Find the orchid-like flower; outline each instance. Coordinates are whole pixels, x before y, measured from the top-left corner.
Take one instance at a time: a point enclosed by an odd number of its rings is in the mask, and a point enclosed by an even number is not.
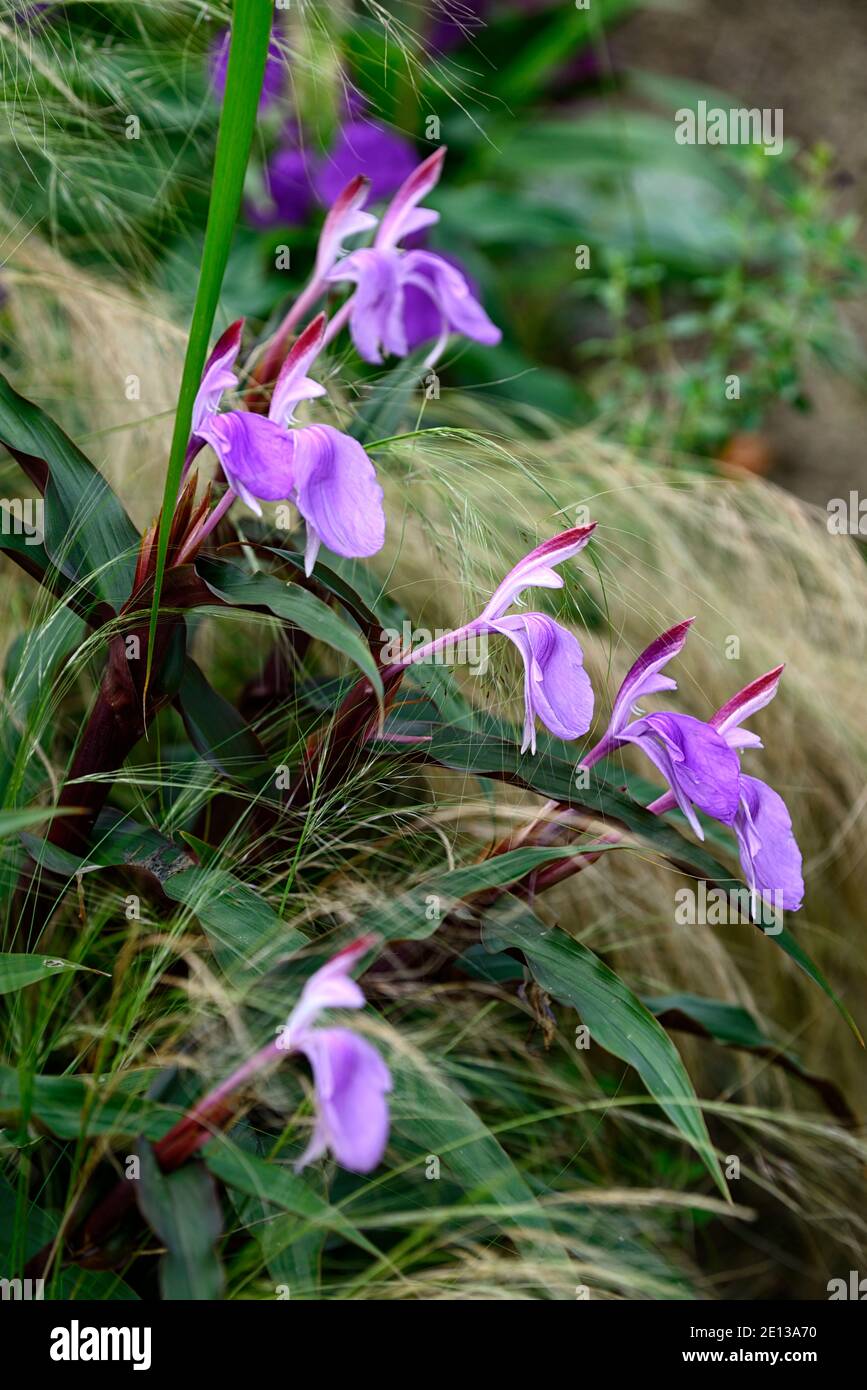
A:
[[[686,620],[656,638],[634,664],[620,688],[605,736],[583,760],[588,767],[625,741],[640,747],[667,779],[671,790],[650,803],[647,810],[661,815],[678,805],[700,838],[704,836],[693,811],[694,806],[732,828],[738,844],[740,860],[752,894],[755,914],[758,895],[793,911],[800,908],[803,898],[802,860],[785,802],[769,785],[740,771],[739,752],[763,747],[758,736],[741,725],[774,698],[784,666],[778,666],[740,690],[706,722],[669,712],[647,715],[629,722],[637,701],[650,693],[676,689],[676,681],[660,673],[664,665],[682,649],[693,619]]]
[[[765,782],[741,772],[739,804],[733,827],[739,846],[741,862],[754,899],[758,894],[772,901],[777,898],[785,909],[795,911],[801,907],[804,893],[801,853],[793,834],[791,819],[783,799]],[[756,734],[741,727],[743,722],[768,704],[776,693],[783,669],[781,664],[741,690],[712,716],[710,722],[732,749],[761,749],[763,745]]]
[[[389,1111],[386,1096],[392,1088],[391,1074],[376,1048],[366,1039],[346,1027],[314,1027],[320,1013],[329,1008],[356,1009],[365,1006],[363,991],[348,973],[371,944],[366,938],[343,950],[310,977],[274,1045],[283,1052],[302,1052],[310,1063],[313,1074],[317,1118],[309,1145],[295,1166],[298,1172],[330,1150],[341,1167],[364,1174],[375,1168],[383,1156],[389,1132]]]
[[[357,351],[367,362],[382,363],[384,353],[404,357],[408,351],[405,292],[411,286],[428,298],[439,316],[440,337],[427,362],[436,361],[452,331],[490,346],[499,342],[502,335],[474,296],[463,273],[436,253],[420,250],[400,250],[399,243],[412,234],[424,230],[438,220],[437,212],[418,206],[439,180],[446,151],[442,147],[416,168],[403,182],[382,218],[372,246],[353,251],[328,271],[328,281],[350,281],[356,285],[349,314],[350,332]]]
[[[641,715],[636,703],[651,693],[677,689],[675,680],[661,673],[662,667],[682,649],[693,619],[689,619],[661,634],[639,657],[627,673],[615,700],[609,725],[601,741],[582,760],[587,768],[625,742],[638,746],[668,781],[672,803],[679,807],[699,839],[705,836],[696,813],[696,808],[725,824],[733,824],[738,810],[739,760],[722,736],[709,724],[687,715],[669,712]]]
[[[248,411],[217,412],[224,391],[238,384],[233,368],[240,345],[242,323],[235,324],[222,336],[208,360],[194,406],[189,460],[205,442],[216,452],[231,493],[221,507],[237,495],[258,515],[262,515],[261,500],[294,502],[306,523],[305,569],[310,575],[321,543],[346,557],[365,557],[376,553],[384,544],[385,528],[382,494],[372,463],[358,441],[329,425],[294,426],[294,414],[299,403],[325,395],[325,388],[306,375],[324,342],[325,319],[320,314],[292,345],[275,384],[267,417]]]
[[[571,740],[586,732],[593,717],[593,691],[583,664],[583,651],[574,635],[544,612],[507,613],[527,587],[563,588],[564,581],[553,567],[575,556],[587,543],[597,523],[568,530],[542,543],[509,571],[480,615],[470,623],[419,648],[406,658],[406,664],[423,662],[439,648],[482,633],[500,633],[512,641],[521,654],[525,672],[524,687],[525,717],[521,752],[536,752],[536,716],[557,737]]]

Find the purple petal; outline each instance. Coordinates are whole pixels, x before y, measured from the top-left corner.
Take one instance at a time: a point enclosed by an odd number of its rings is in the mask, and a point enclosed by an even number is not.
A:
[[[265,178],[266,190],[270,201],[269,206],[262,208],[248,205],[247,216],[253,226],[263,229],[284,225],[296,226],[304,223],[313,205],[314,196],[308,166],[307,156],[301,149],[285,147],[276,151],[265,167]]]
[[[524,589],[531,586],[555,589],[563,587],[564,579],[552,568],[573,557],[586,545],[596,526],[595,522],[585,526],[576,527],[550,538],[535,548],[511,569],[497,588],[480,616],[485,621],[496,620],[514,603]]]
[[[354,1172],[367,1173],[377,1166],[384,1154],[389,1132],[389,1111],[386,1095],[392,1088],[391,1074],[379,1053],[368,1040],[347,1029],[325,1028],[306,1032],[296,1046],[308,1056],[313,1072],[318,1119],[310,1145],[295,1167],[299,1170],[329,1149],[342,1167]]]
[[[348,557],[372,556],[383,547],[385,536],[385,518],[382,503],[382,490],[377,481],[374,467],[361,445],[349,436],[330,426],[314,425],[293,431],[295,450],[296,503],[311,533],[337,554]]]
[[[237,386],[238,378],[232,369],[240,349],[244,320],[239,318],[224,332],[208,357],[194,403],[192,415],[191,435],[196,435],[207,418],[216,412],[224,392]]]
[[[619,738],[637,745],[666,778],[679,806],[698,837],[703,840],[704,836],[693,806],[725,824],[731,824],[737,812],[740,774],[738,756],[710,725],[687,715],[662,712],[649,715],[632,723],[620,733]]]
[[[282,94],[284,85],[285,60],[277,41],[273,36],[269,42],[258,109],[260,113],[276,102]],[[215,40],[210,53],[209,61],[211,84],[217,98],[221,103],[224,97],[229,57],[231,31],[227,31]]]
[[[350,973],[363,955],[371,948],[371,937],[364,937],[337,954],[310,977],[284,1027],[284,1049],[289,1050],[297,1046],[296,1037],[307,1030],[322,1011],[328,1008],[361,1008],[365,1002],[363,992]]]
[[[325,314],[319,314],[302,332],[291,347],[276,380],[269,409],[269,418],[287,426],[292,421],[296,406],[303,400],[316,398],[326,394],[325,388],[307,377],[306,373],[321,349],[325,328]]]
[[[738,841],[742,866],[751,890],[766,898],[773,905],[781,904],[786,910],[796,911],[801,907],[804,891],[801,854],[793,834],[790,816],[783,800],[772,788],[762,781],[742,774],[740,780],[740,802],[733,826]]]
[[[677,683],[671,678],[659,674],[662,667],[682,650],[694,618],[689,618],[674,626],[655,639],[638,658],[624,678],[614,704],[607,736],[615,739],[628,722],[638,700],[650,694],[677,688]]]
[[[500,342],[502,335],[475,298],[466,278],[459,269],[435,253],[424,251],[409,251],[401,258],[401,277],[405,285],[414,287],[421,292],[428,294],[440,313],[447,328],[486,345],[494,345]]]
[[[369,180],[371,201],[377,202],[391,196],[414,170],[418,161],[412,142],[377,122],[365,117],[344,122],[329,154],[324,158],[314,177],[314,185],[319,199],[325,206],[333,202],[349,179],[359,174]]]
[[[740,727],[742,723],[768,704],[775,697],[784,666],[780,665],[755,680],[736,694],[712,716],[709,722],[723,736],[731,748],[759,748],[763,746],[757,735]]]
[[[376,225],[376,217],[362,210],[369,194],[369,181],[361,174],[355,174],[340,192],[326,216],[319,239],[315,264],[315,274],[318,279],[326,276],[341,255],[346,237],[369,230]]]
[[[384,250],[393,249],[404,236],[433,224],[438,218],[438,213],[418,208],[417,204],[436,186],[441,174],[446,152],[444,145],[421,163],[404,181],[382,218],[375,242],[376,248]]]
[[[200,431],[200,436],[214,449],[230,487],[260,516],[261,510],[256,499],[274,501],[289,500],[295,481],[295,441],[298,432],[290,433],[276,423],[258,414],[237,411],[211,417]]]
[[[594,699],[591,684],[583,665],[583,651],[574,635],[548,616],[539,612],[507,616],[490,625],[493,630],[503,633],[517,646],[523,658],[525,673],[525,720],[522,753],[529,747],[532,754],[536,751],[535,718],[537,715],[552,734],[563,739],[573,739],[586,732],[592,719]]]
[[[327,278],[332,281],[349,280],[357,284],[350,319],[350,331],[356,349],[364,360],[378,364],[382,362],[382,347],[390,354],[405,356],[408,350],[403,322],[402,290],[400,282],[400,262],[397,256],[367,247],[352,253],[339,263]]]

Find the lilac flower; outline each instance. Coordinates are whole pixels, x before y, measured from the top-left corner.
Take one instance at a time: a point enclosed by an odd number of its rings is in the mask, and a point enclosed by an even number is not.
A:
[[[212,445],[233,495],[238,495],[258,515],[263,514],[259,501],[294,501],[307,527],[306,572],[311,573],[321,542],[340,555],[358,558],[376,553],[384,544],[385,524],[381,490],[371,461],[358,441],[330,426],[320,424],[291,428],[298,403],[324,395],[324,388],[306,375],[322,345],[325,319],[321,314],[298,338],[289,353],[275,385],[267,418],[245,410],[216,414],[222,392],[238,382],[232,369],[240,344],[240,325],[234,325],[220,340],[207,363],[193,410],[193,437],[187,459],[204,442]]]
[[[374,120],[360,116],[344,122],[329,153],[323,157],[313,176],[313,184],[317,197],[324,206],[330,205],[353,176],[360,174],[369,179],[371,201],[378,202],[393,195],[417,165],[414,143]]]
[[[307,155],[301,149],[285,146],[276,151],[265,166],[265,184],[269,202],[264,208],[247,203],[247,215],[252,225],[263,230],[282,225],[297,226],[305,222],[313,206],[314,198],[310,177]]]
[[[499,342],[502,335],[474,297],[463,272],[437,254],[422,250],[400,250],[397,243],[433,224],[439,218],[437,212],[417,206],[438,182],[445,154],[443,147],[417,167],[401,186],[381,220],[373,246],[353,251],[326,276],[329,281],[350,281],[356,285],[349,317],[350,331],[358,353],[369,362],[382,363],[382,353],[405,356],[409,350],[406,322],[406,294],[409,287],[427,297],[437,313],[439,340],[430,361],[436,360],[452,330],[490,346]]]
[[[758,894],[771,901],[778,900],[786,910],[796,911],[801,907],[804,893],[801,853],[793,834],[791,819],[783,799],[763,781],[741,773],[738,811],[733,826],[739,847],[741,862],[754,899]],[[743,722],[769,703],[776,693],[784,667],[779,665],[740,691],[713,715],[710,722],[732,749],[759,749],[763,746],[757,735],[740,727]]]
[[[259,103],[259,112],[263,111],[277,102],[283,93],[284,85],[285,59],[277,40],[273,35],[269,42]],[[218,100],[222,102],[225,91],[229,56],[231,33],[227,30],[215,40],[211,47],[209,58],[210,79],[213,90]]]
[[[295,1166],[297,1172],[330,1150],[341,1167],[364,1174],[376,1167],[385,1152],[389,1129],[388,1104],[385,1097],[393,1087],[389,1070],[376,1048],[364,1038],[344,1027],[313,1027],[322,1010],[333,1008],[354,1009],[364,1007],[365,1000],[361,988],[348,973],[371,944],[366,938],[338,954],[309,979],[295,1007],[281,1030],[276,1045],[281,1051],[302,1052],[309,1060],[313,1073],[317,1119],[309,1145]]]
[[[524,689],[525,717],[521,752],[536,752],[536,716],[557,738],[576,738],[588,730],[593,712],[593,691],[583,664],[583,653],[575,636],[551,617],[538,611],[512,615],[506,612],[528,586],[562,588],[564,581],[553,567],[575,556],[586,544],[595,528],[594,523],[559,534],[538,546],[508,572],[479,617],[463,627],[417,649],[405,659],[406,664],[423,661],[441,647],[483,633],[499,633],[509,638],[521,653],[525,674]]]
[[[775,695],[783,669],[780,665],[746,686],[717,711],[707,723],[682,715],[667,713],[649,715],[629,722],[636,701],[646,695],[676,688],[676,682],[660,673],[662,666],[682,649],[693,619],[687,619],[656,638],[634,664],[620,688],[606,735],[583,760],[588,767],[624,741],[640,747],[667,779],[671,790],[650,803],[647,809],[661,815],[678,805],[700,838],[704,838],[692,807],[696,806],[734,830],[741,862],[754,900],[760,895],[790,911],[800,909],[804,891],[801,854],[793,835],[790,816],[783,800],[769,785],[740,771],[739,751],[761,749],[759,736],[741,727],[744,721],[766,706]]]
[[[636,702],[649,694],[676,689],[676,681],[661,674],[661,668],[682,649],[693,619],[689,619],[664,632],[639,657],[628,672],[615,699],[610,723],[603,738],[582,760],[587,768],[624,743],[635,743],[669,782],[671,804],[679,807],[699,839],[705,838],[695,808],[731,826],[738,811],[739,762],[736,754],[712,725],[686,715],[666,712],[630,718],[636,711]]]

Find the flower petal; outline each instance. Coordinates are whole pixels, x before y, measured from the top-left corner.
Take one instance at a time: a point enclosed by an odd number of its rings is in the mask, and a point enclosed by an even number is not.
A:
[[[285,426],[292,421],[295,408],[301,400],[319,398],[327,393],[324,387],[308,378],[306,374],[321,349],[325,330],[325,314],[319,314],[301,333],[291,347],[281,368],[274,387],[267,417]]]
[[[739,845],[741,862],[751,890],[767,899],[774,906],[780,903],[787,910],[796,911],[801,907],[804,893],[801,853],[793,834],[789,812],[782,798],[763,781],[742,774],[740,780],[740,802],[733,826]]]
[[[564,583],[562,577],[552,568],[575,556],[586,544],[596,527],[596,522],[577,527],[554,536],[538,546],[512,568],[497,588],[480,616],[484,621],[493,621],[500,617],[527,587],[562,588]]]
[[[207,360],[195,399],[192,413],[191,434],[196,435],[208,417],[216,412],[224,392],[237,386],[238,378],[232,369],[240,349],[244,320],[239,318],[221,336]]]
[[[296,1165],[298,1171],[329,1148],[342,1168],[366,1174],[378,1165],[384,1153],[389,1133],[389,1111],[386,1095],[392,1088],[391,1073],[376,1048],[366,1039],[346,1028],[311,1029],[298,1040],[297,1047],[308,1057],[313,1071],[318,1116],[311,1143]]]
[[[637,744],[667,780],[680,808],[700,840],[704,835],[693,806],[725,824],[732,824],[738,809],[740,769],[738,756],[709,724],[687,715],[662,712],[649,715],[630,724],[620,733],[619,739]]]
[[[525,719],[522,751],[536,752],[535,717],[539,717],[548,730],[558,738],[573,739],[586,732],[592,719],[594,699],[589,678],[583,666],[583,652],[575,636],[547,615],[538,613],[508,615],[491,624],[491,628],[508,636],[521,652],[525,671]]]
[[[343,259],[327,277],[331,281],[351,280],[357,285],[350,316],[350,332],[357,351],[364,360],[377,364],[382,362],[382,346],[390,355],[405,356],[408,350],[403,318],[403,293],[400,280],[400,262],[398,256],[368,248],[362,248]]]
[[[324,221],[318,244],[315,265],[315,275],[318,280],[327,274],[341,255],[344,240],[350,236],[369,229],[376,225],[377,220],[372,214],[362,211],[370,186],[369,181],[359,173],[348,182],[331,207]]]
[[[474,295],[466,278],[459,269],[434,253],[422,251],[411,251],[401,258],[401,277],[404,282],[428,293],[450,329],[484,345],[495,345],[501,341],[502,332],[490,319]]]
[[[298,432],[290,433],[273,421],[255,413],[238,411],[212,416],[200,430],[200,435],[214,449],[230,487],[260,516],[262,511],[255,499],[277,501],[290,499],[295,479],[295,442]]]
[[[403,237],[432,224],[438,220],[438,214],[431,210],[418,208],[417,204],[433,190],[439,180],[447,149],[443,145],[424,161],[405,179],[382,218],[374,243],[378,249],[387,250],[393,249]]]
[[[761,741],[757,735],[740,727],[742,723],[767,705],[775,697],[785,665],[780,665],[754,681],[737,693],[711,717],[710,722],[733,748],[762,748]]]
[[[320,540],[337,554],[348,557],[363,557],[373,555],[383,547],[385,536],[385,517],[382,502],[383,492],[377,481],[374,467],[361,445],[349,436],[330,426],[313,425],[293,431],[291,436],[295,445],[295,499],[309,529],[313,529]]]
[[[641,654],[630,669],[623,681],[614,703],[607,737],[616,738],[629,721],[638,700],[649,694],[677,688],[677,683],[672,678],[660,675],[661,668],[682,650],[694,618],[689,618],[667,630],[654,640]]]

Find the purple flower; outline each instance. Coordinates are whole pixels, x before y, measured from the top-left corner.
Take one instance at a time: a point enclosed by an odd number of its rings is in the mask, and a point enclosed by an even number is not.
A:
[[[674,713],[662,712],[649,715],[628,724],[616,737],[616,742],[631,742],[640,748],[666,779],[676,802],[700,840],[705,837],[693,807],[726,824],[732,824],[738,810],[739,762],[736,754],[710,725],[690,716]]]
[[[238,381],[231,369],[240,345],[240,325],[234,325],[221,339],[208,361],[194,407],[192,450],[205,441],[215,450],[230,488],[259,516],[262,512],[260,501],[293,501],[307,524],[306,573],[312,571],[321,542],[338,554],[354,558],[375,554],[384,544],[385,528],[382,493],[371,461],[358,441],[330,426],[318,425],[291,428],[298,403],[324,395],[324,388],[306,375],[322,345],[325,320],[320,314],[294,342],[275,384],[267,418],[245,410],[216,414],[222,391]]]
[[[739,762],[736,754],[712,725],[686,715],[665,712],[642,716],[635,703],[650,694],[677,689],[675,680],[660,673],[663,666],[683,648],[693,619],[687,619],[661,634],[637,659],[624,679],[614,703],[608,729],[597,745],[583,758],[584,766],[590,767],[623,743],[632,743],[639,747],[668,781],[671,793],[665,799],[666,804],[679,806],[699,839],[705,838],[695,808],[727,824],[732,824],[738,809]],[[649,808],[658,813],[662,797]]]
[[[784,801],[772,788],[762,781],[742,773],[740,779],[739,807],[733,826],[738,842],[742,866],[754,898],[759,895],[792,911],[801,908],[804,892],[801,854],[793,833],[791,819]],[[759,749],[763,746],[757,735],[740,727],[742,722],[767,705],[775,696],[784,667],[780,665],[757,679],[735,695],[711,717],[710,723],[732,749]]]
[[[417,161],[413,142],[373,120],[361,117],[343,123],[329,153],[323,157],[312,179],[317,197],[324,206],[330,205],[353,176],[360,174],[369,179],[371,200],[377,202],[393,195],[414,169]]]
[[[264,208],[247,204],[247,215],[252,225],[262,230],[281,225],[301,225],[306,221],[314,202],[308,166],[308,158],[301,149],[286,146],[277,150],[265,166],[265,183],[269,204]]]
[[[434,311],[438,343],[430,359],[435,361],[451,332],[456,331],[474,340],[491,345],[500,342],[501,334],[474,296],[466,278],[459,269],[437,254],[422,250],[400,251],[399,241],[432,225],[438,218],[437,212],[417,206],[439,179],[446,150],[441,149],[417,167],[403,183],[382,218],[373,246],[353,251],[331,270],[326,279],[334,282],[349,281],[356,285],[349,318],[350,331],[358,353],[369,362],[382,363],[382,353],[404,357],[409,350],[406,292],[414,291],[410,312],[418,315],[418,294],[426,297]]]
[[[586,544],[596,527],[594,523],[557,535],[538,546],[509,571],[478,618],[463,627],[415,650],[406,660],[413,663],[424,660],[439,648],[479,633],[501,633],[519,649],[524,666],[525,716],[521,752],[536,752],[536,717],[557,737],[568,739],[579,737],[589,728],[593,710],[593,691],[583,664],[583,651],[573,634],[541,611],[510,615],[506,611],[528,586],[563,588],[563,579],[552,568],[577,554]]]
[[[391,1074],[379,1053],[369,1041],[345,1027],[318,1028],[313,1026],[323,1010],[331,1008],[354,1009],[364,1007],[365,1000],[361,988],[348,973],[370,946],[367,938],[339,953],[308,980],[295,1008],[281,1030],[276,1045],[281,1051],[302,1052],[312,1067],[317,1117],[311,1140],[295,1166],[297,1172],[330,1150],[341,1167],[360,1173],[370,1172],[382,1159],[389,1133],[389,1112],[386,1096],[392,1088]]]
[[[285,59],[277,40],[273,35],[269,42],[259,103],[259,112],[263,111],[276,102],[282,95],[284,86]],[[210,51],[209,64],[211,85],[218,100],[222,102],[225,90],[229,57],[231,33],[227,30],[215,39]]]
[[[803,899],[802,860],[785,803],[769,785],[740,771],[739,752],[763,747],[758,736],[740,725],[774,699],[784,667],[778,666],[746,686],[717,711],[707,723],[678,714],[654,714],[628,722],[636,700],[648,694],[677,688],[674,680],[660,674],[661,667],[682,649],[693,619],[687,619],[656,638],[632,666],[619,691],[606,735],[584,760],[588,767],[624,740],[639,746],[669,781],[670,790],[647,806],[655,814],[663,814],[678,805],[700,838],[704,838],[692,809],[693,805],[732,827],[737,840],[741,864],[755,902],[758,895],[788,910],[799,910]],[[734,806],[732,810],[732,768],[736,770]],[[721,753],[721,743],[729,757]]]

